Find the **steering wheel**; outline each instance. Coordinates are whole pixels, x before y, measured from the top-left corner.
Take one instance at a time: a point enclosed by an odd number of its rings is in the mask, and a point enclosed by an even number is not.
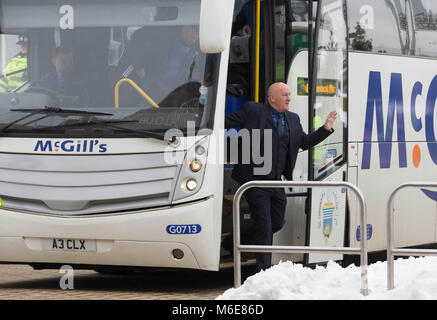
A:
[[[30,87],[23,92],[28,93],[33,93],[44,94],[48,97],[51,102],[50,103],[58,104],[60,102],[59,97],[59,92],[55,91],[55,90],[44,87],[34,86],[32,87]]]
[[[34,87],[30,87],[23,92],[28,93],[38,93],[47,95],[52,102],[53,103],[59,103],[59,92],[58,92],[55,90],[43,87],[40,87],[36,86]]]

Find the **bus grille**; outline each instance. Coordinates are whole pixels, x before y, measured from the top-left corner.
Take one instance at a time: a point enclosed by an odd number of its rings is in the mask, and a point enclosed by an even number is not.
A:
[[[116,155],[95,155],[77,156],[2,154],[0,158],[0,194],[5,208],[15,209],[33,212],[63,215],[73,215],[107,213],[169,205],[172,198],[175,180],[179,172],[180,165],[174,164],[166,164],[163,153],[152,153],[150,154]]]

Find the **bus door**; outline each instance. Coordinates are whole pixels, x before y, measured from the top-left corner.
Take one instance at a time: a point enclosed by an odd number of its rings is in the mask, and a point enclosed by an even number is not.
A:
[[[261,40],[264,29],[264,3],[253,0],[235,0],[231,37],[226,94],[225,115],[240,110],[246,101],[264,102],[262,80],[265,69],[261,67],[263,58]],[[225,136],[226,142],[224,172],[223,193],[221,259],[221,267],[229,266],[233,258],[233,219],[232,210],[234,195],[240,185],[232,177],[233,170],[235,165],[242,162],[243,139],[239,127],[226,130]],[[253,222],[247,201],[244,196],[240,202],[240,222],[241,226],[240,235],[242,244],[252,244]],[[254,262],[253,253],[242,253],[243,264],[245,261]],[[259,12],[256,11],[259,4]],[[259,30],[255,27],[259,24]]]
[[[312,20],[317,22],[311,34],[309,32],[308,13],[310,9],[309,1],[289,0],[282,1],[276,0],[274,13],[275,53],[275,81],[285,81],[291,89],[291,99],[290,110],[298,114],[304,131],[311,132],[323,125],[330,111],[337,110],[338,116],[334,126],[335,132],[324,141],[310,150],[300,151],[293,174],[293,181],[317,180],[322,181],[343,181],[346,173],[347,85],[346,78],[347,74],[346,27],[342,0],[312,1]],[[346,207],[346,190],[342,188],[319,188],[309,189],[295,187],[289,194],[284,228],[274,235],[274,245],[344,246]],[[273,254],[273,264],[283,260],[302,261],[309,264],[342,259],[342,255],[310,254]],[[308,45],[311,41],[314,45],[309,50]],[[313,69],[308,72],[309,64]]]
[[[343,0],[328,0],[321,3],[318,16],[314,62],[313,93],[314,101],[310,110],[311,121],[308,121],[312,131],[323,125],[328,115],[333,110],[337,110],[338,116],[334,126],[334,133],[321,143],[313,148],[310,153],[309,174],[310,180],[327,181],[344,181],[347,173],[346,159],[347,141],[347,54],[345,9]],[[331,188],[314,188],[311,193],[309,221],[307,223],[307,245],[312,246],[344,247],[346,211],[346,188]],[[306,260],[308,264],[324,262],[330,260],[342,260],[342,254],[309,254]]]
[[[273,63],[274,67],[274,73],[273,82],[281,81],[287,83],[290,89],[291,95],[290,111],[298,114],[304,131],[309,132],[308,81],[308,66],[309,62],[308,53],[308,32],[309,26],[308,21],[309,1],[293,0],[274,0],[273,26],[272,30],[274,41]],[[285,215],[285,223],[282,229],[274,235],[273,244],[287,246],[306,246],[306,240],[309,204],[308,189],[300,187],[293,187],[291,192],[286,187],[287,199],[287,207]],[[301,150],[298,155],[293,175],[293,181],[304,181],[309,180],[308,151]],[[295,262],[301,262],[305,259],[303,254],[291,254],[273,253],[271,262],[276,263],[280,261],[291,260]],[[313,14],[315,17],[317,6],[317,1],[313,1]]]

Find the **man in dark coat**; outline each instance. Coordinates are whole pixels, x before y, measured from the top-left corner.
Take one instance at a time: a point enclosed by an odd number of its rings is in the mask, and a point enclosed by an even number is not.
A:
[[[287,180],[291,180],[299,148],[304,150],[319,143],[325,139],[334,131],[332,127],[337,116],[337,112],[333,111],[329,114],[324,125],[308,135],[303,131],[298,115],[289,111],[290,95],[290,90],[285,83],[278,82],[271,85],[268,91],[268,103],[264,104],[251,102],[247,102],[241,110],[226,115],[225,122],[225,128],[239,127],[247,129],[253,135],[254,131],[260,130],[260,145],[253,145],[254,139],[252,138],[252,148],[260,148],[265,144],[271,144],[271,154],[264,154],[264,159],[270,163],[271,170],[265,174],[254,162],[251,155],[250,163],[238,163],[233,170],[233,178],[241,184],[254,180],[281,180],[282,174]],[[254,223],[254,244],[259,245],[271,245],[273,234],[281,229],[283,225],[287,199],[283,188],[250,188],[245,193]],[[264,270],[271,266],[271,253],[256,253],[257,271]],[[271,130],[271,134],[268,134],[267,130]]]
[[[52,63],[54,67],[50,72],[43,76],[37,84],[37,86],[47,88],[55,91],[61,94],[67,95],[71,94],[72,88],[71,88],[73,81],[72,77],[72,73],[74,65],[73,59],[73,55],[70,49],[66,47],[59,47],[56,48],[52,58]]]

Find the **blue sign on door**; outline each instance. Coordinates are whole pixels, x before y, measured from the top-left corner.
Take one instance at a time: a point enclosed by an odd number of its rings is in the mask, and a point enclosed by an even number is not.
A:
[[[370,240],[372,236],[373,232],[373,228],[371,224],[367,224],[367,240]],[[356,237],[357,241],[360,241],[360,226],[358,226],[356,233]]]

